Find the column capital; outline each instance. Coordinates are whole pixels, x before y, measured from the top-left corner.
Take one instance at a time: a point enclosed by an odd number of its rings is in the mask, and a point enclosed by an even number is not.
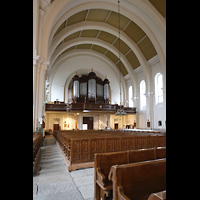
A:
[[[39,56],[35,55],[33,55],[33,65],[36,65],[37,61],[39,58]]]

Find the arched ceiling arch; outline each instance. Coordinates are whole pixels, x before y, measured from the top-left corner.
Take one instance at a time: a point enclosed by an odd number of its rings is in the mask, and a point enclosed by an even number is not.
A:
[[[90,50],[84,50],[78,49],[80,50],[73,50],[62,55],[60,57],[55,63],[55,67],[52,72],[49,78],[49,79],[51,90],[49,95],[52,97],[49,99],[54,99],[57,95],[59,99],[64,99],[60,97],[64,95],[62,94],[63,86],[68,87],[69,82],[76,72],[80,75],[81,75],[83,71],[88,73],[91,71],[91,67],[94,67],[94,70],[97,75],[103,79],[104,79],[106,74],[109,79],[111,81],[110,83],[111,91],[115,97],[114,99],[118,101],[119,103],[119,97],[118,88],[120,84],[120,79],[119,72],[115,67],[113,63],[107,58],[106,57],[102,57],[98,52],[90,52]],[[125,103],[126,91],[126,84],[124,79],[121,80],[122,86],[122,94],[123,100]],[[67,68],[67,66],[71,66],[67,72],[62,70]],[[82,62],[86,64],[86,66],[83,70],[82,66]],[[94,65],[95,61],[97,61],[98,60],[101,62],[96,62],[97,64],[98,65]],[[67,83],[66,85],[66,81],[68,81]]]
[[[52,60],[57,50],[66,43],[75,39],[79,39],[80,43],[65,49],[57,55],[57,59],[67,51],[79,49],[89,49],[100,53],[106,56],[116,65],[120,62],[116,59],[117,55],[113,51],[119,50],[119,39],[117,35],[118,24],[117,1],[112,0],[108,1],[102,0],[98,1],[94,0],[75,1],[67,0],[64,1],[60,0],[54,0],[47,11],[47,15],[44,16],[44,25],[42,44],[48,46],[48,55],[47,60]],[[165,70],[165,38],[166,0],[155,0],[143,1],[129,0],[127,1],[121,1],[120,28],[121,32],[120,49],[121,53],[127,62],[122,62],[120,71],[124,77],[131,70],[127,70],[127,63],[132,67],[132,71],[141,65],[148,83],[149,67],[147,61],[158,54],[162,66]],[[69,34],[69,33],[73,26],[77,26],[82,23],[96,24],[96,27],[90,28],[86,27],[83,29],[75,30]],[[90,43],[84,43],[85,37],[89,37],[92,39],[99,39],[103,42],[96,44]],[[105,48],[105,41],[114,47],[109,50]],[[65,31],[66,33],[62,39],[58,37],[64,33]],[[110,27],[108,31],[105,31],[105,27]],[[54,65],[50,61],[50,66]],[[109,31],[113,28],[112,32]],[[45,56],[45,51],[41,51],[44,53]]]
[[[72,38],[82,38],[86,36],[94,38],[99,38],[102,40],[110,43],[119,50],[119,40],[120,42],[120,50],[124,55],[128,57],[129,61],[134,69],[140,66],[141,64],[133,51],[126,42],[124,42],[120,37],[120,41],[117,35],[118,29],[119,28],[118,19],[119,14],[115,12],[110,10],[100,9],[88,9],[79,12],[66,19],[60,26],[55,33],[52,40],[50,47],[50,57],[52,53],[60,44],[70,40]],[[129,38],[138,46],[140,50],[143,54],[146,60],[148,60],[153,57],[157,54],[153,45],[148,37],[140,27],[133,22],[133,21],[122,15],[120,15],[120,29],[125,36],[125,37]],[[75,24],[79,23],[82,22],[89,22],[87,26],[92,22],[99,23],[99,22],[108,24],[114,28],[115,35],[113,35],[108,32],[102,31],[98,26],[94,26],[92,30],[83,30],[79,27],[80,32],[76,32],[72,35],[67,34]],[[64,31],[66,38],[61,37]],[[124,72],[127,70],[123,70]]]

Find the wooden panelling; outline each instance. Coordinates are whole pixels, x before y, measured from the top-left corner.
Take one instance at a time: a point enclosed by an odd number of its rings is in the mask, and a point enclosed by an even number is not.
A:
[[[94,154],[98,153],[117,152],[129,150],[142,149],[156,147],[166,147],[166,137],[165,133],[157,133],[151,134],[153,133],[125,132],[119,130],[117,131],[104,131],[106,132],[90,130],[88,131],[81,130],[79,131],[55,131],[54,136],[56,139],[71,165],[74,163],[79,163],[94,162]]]

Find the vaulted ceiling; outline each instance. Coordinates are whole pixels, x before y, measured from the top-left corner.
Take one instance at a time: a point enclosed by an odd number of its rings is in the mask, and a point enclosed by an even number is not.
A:
[[[133,70],[141,65],[136,55],[130,46],[130,44],[124,41],[119,35],[115,35],[108,31],[103,29],[91,28],[89,29],[85,28],[66,35],[54,48],[51,54],[52,58],[55,52],[60,48],[71,41],[76,41],[74,45],[70,45],[66,47],[59,51],[59,55],[55,55],[53,62],[55,62],[60,56],[75,50],[84,49],[95,51],[105,56],[113,62],[118,68],[124,77],[128,72],[123,61],[119,62],[119,56],[110,49],[105,48],[105,45],[100,44],[107,44],[111,46],[123,56],[127,59],[131,66]],[[153,57],[157,55],[157,53],[150,39],[144,31],[135,23],[130,19],[119,13],[110,10],[104,9],[89,9],[83,10],[72,15],[68,18],[58,27],[53,36],[51,46],[57,38],[72,27],[76,25],[81,25],[86,22],[89,23],[105,23],[108,27],[108,25],[118,30],[120,25],[120,35],[124,35],[128,38],[132,40],[138,47],[144,56],[147,61]],[[161,15],[166,20],[166,0],[148,0]],[[82,41],[87,38],[87,42],[82,43]],[[94,41],[97,40],[101,42],[95,43]]]

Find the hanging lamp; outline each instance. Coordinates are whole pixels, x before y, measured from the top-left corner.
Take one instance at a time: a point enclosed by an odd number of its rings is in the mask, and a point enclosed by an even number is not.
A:
[[[119,71],[120,69],[121,60],[120,55],[120,1],[118,1],[118,19],[119,33]],[[115,114],[116,115],[121,116],[122,115],[126,115],[126,113],[122,107],[121,102],[121,71],[120,74],[120,107]]]

